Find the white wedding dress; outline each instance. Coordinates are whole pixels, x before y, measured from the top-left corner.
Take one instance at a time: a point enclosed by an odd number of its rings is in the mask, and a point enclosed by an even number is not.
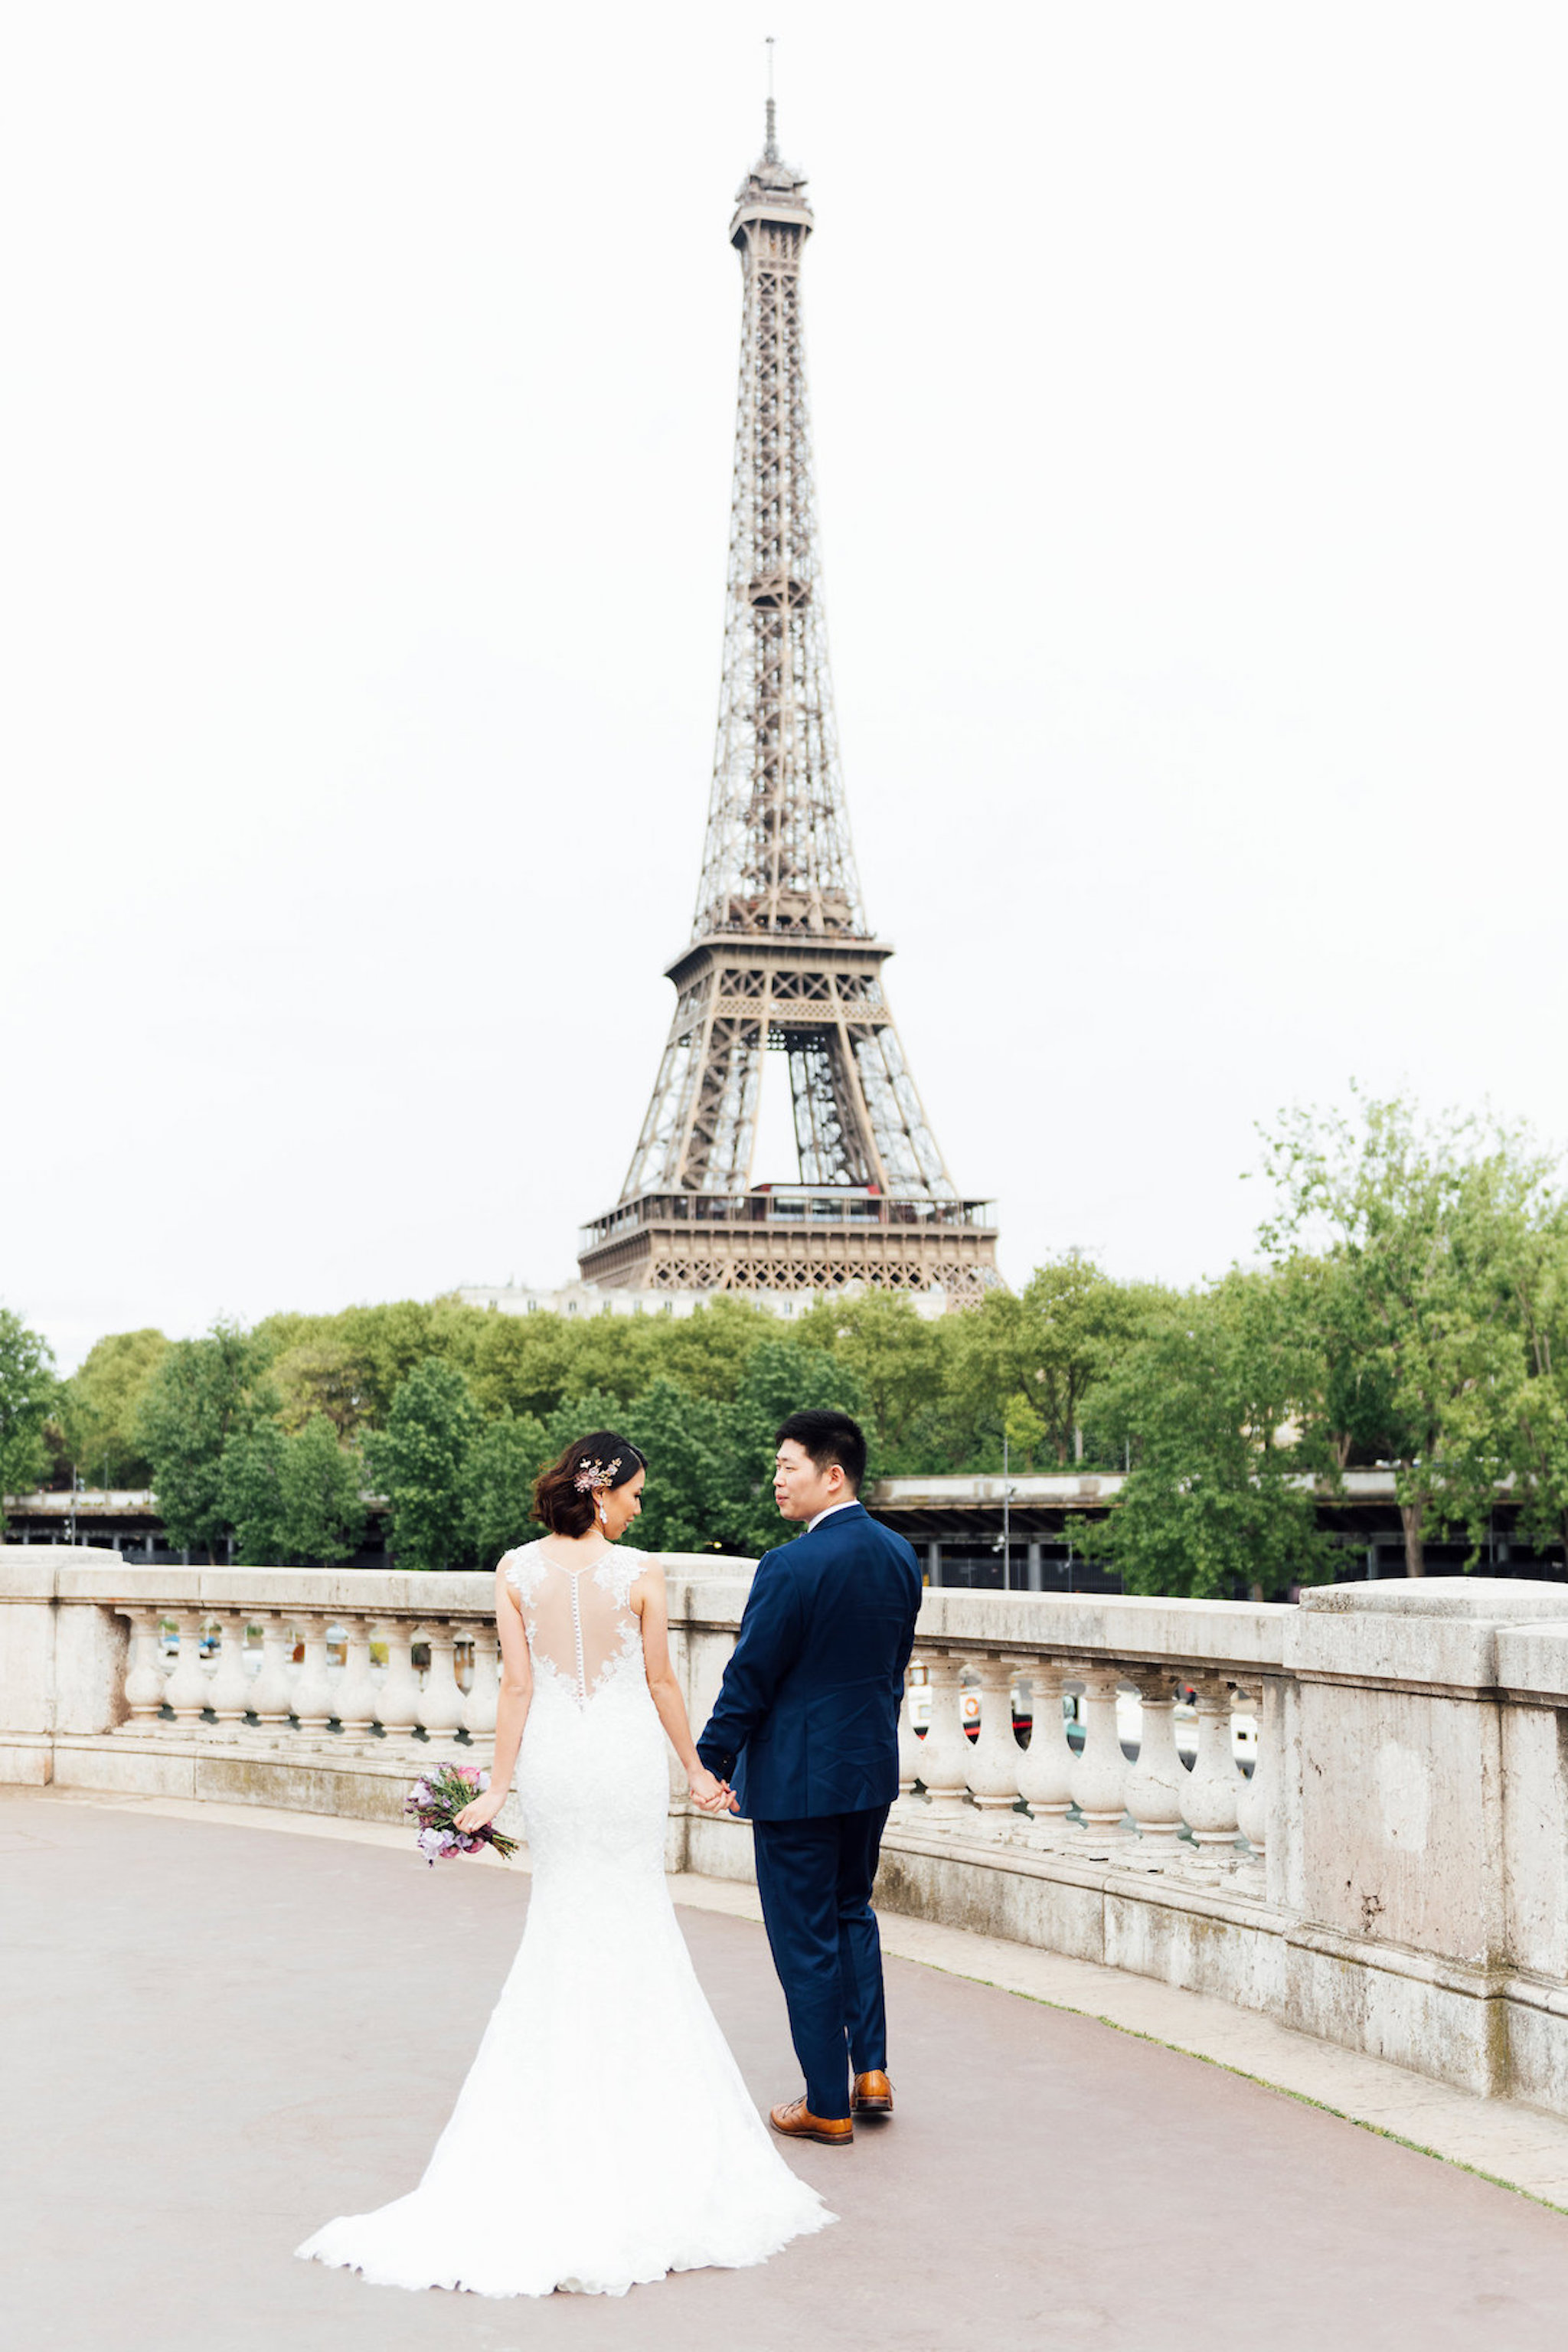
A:
[[[535,1681],[516,1773],[533,1871],[523,1940],[450,2119],[417,2189],[373,2212],[331,2221],[297,2250],[301,2256],[360,2270],[368,2281],[410,2288],[462,2288],[490,2296],[544,2295],[557,2289],[618,2294],[674,2270],[752,2265],[835,2218],[776,2152],[700,1987],[669,1898],[662,1862],[668,1786],[664,1736],[648,1689],[630,1586],[646,1561],[612,1552],[595,1566],[570,1571],[532,1544],[507,1556],[506,1573],[521,1603]]]

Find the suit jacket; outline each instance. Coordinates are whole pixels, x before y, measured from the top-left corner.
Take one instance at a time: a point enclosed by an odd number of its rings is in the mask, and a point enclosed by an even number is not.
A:
[[[703,1764],[733,1785],[742,1812],[754,1820],[786,1820],[856,1811],[891,1802],[898,1791],[897,1718],[922,1591],[915,1553],[907,1540],[877,1524],[858,1503],[833,1512],[814,1530],[769,1552],[760,1560],[717,1703],[697,1745]]]

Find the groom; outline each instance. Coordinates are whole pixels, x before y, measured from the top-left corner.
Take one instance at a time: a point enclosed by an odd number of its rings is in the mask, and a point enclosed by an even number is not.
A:
[[[853,2141],[855,2114],[890,2116],[893,2101],[886,2069],[886,2021],[879,1937],[870,1901],[883,1826],[898,1788],[897,1717],[922,1589],[911,1546],[871,1519],[858,1500],[868,1450],[858,1424],[837,1410],[805,1410],[787,1418],[775,1435],[774,1496],[783,1517],[805,1524],[806,1533],[760,1559],[716,1706],[697,1745],[701,1762],[734,1789],[727,1806],[752,1818],[763,1915],[805,2082],[805,2096],[773,2108],[769,2120],[780,2135],[841,2146]]]

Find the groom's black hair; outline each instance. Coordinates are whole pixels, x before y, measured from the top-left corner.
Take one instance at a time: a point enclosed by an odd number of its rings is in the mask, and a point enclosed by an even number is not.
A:
[[[864,1479],[868,1449],[864,1432],[851,1417],[836,1408],[804,1409],[788,1416],[775,1433],[775,1447],[793,1439],[820,1470],[837,1463],[843,1469],[847,1485],[857,1496]]]

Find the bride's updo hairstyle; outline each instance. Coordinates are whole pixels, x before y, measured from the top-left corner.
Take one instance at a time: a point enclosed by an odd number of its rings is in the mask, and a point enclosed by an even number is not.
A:
[[[556,1462],[540,1474],[533,1486],[534,1517],[552,1532],[574,1538],[590,1531],[595,1520],[595,1496],[624,1485],[647,1465],[642,1453],[623,1437],[612,1432],[600,1431],[582,1436],[568,1446]]]

